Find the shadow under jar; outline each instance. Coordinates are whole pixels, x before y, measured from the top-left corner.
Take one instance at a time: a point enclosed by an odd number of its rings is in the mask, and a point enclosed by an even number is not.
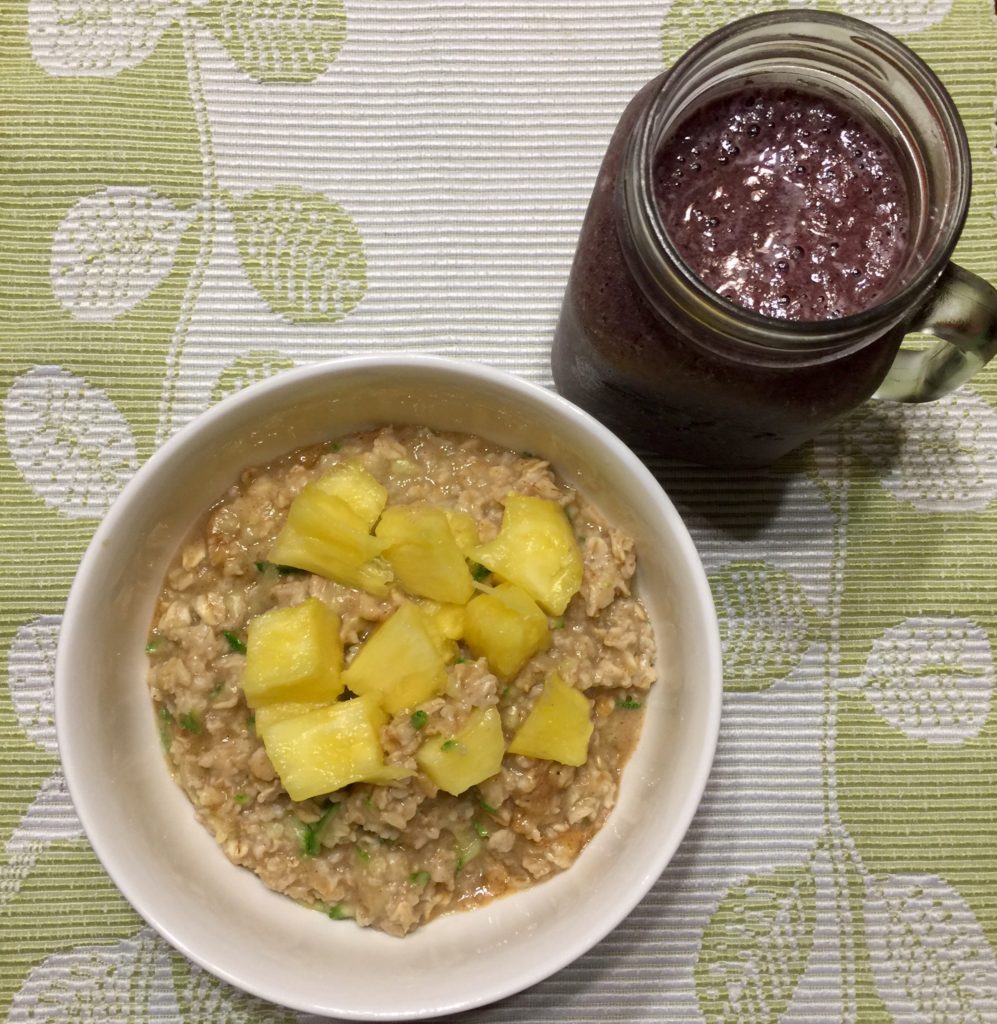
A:
[[[965,220],[970,192],[970,159],[964,130],[949,95],[924,63],[888,33],[848,17],[813,12],[781,12],[742,19],[703,40],[637,94],[623,113],[606,153],[584,221],[554,340],[551,366],[558,391],[597,416],[637,449],[704,463],[764,465],[808,440],[871,396],[900,401],[930,401],[962,384],[997,352],[997,291],[949,260]],[[941,339],[927,350],[900,349],[904,335],[925,330]]]

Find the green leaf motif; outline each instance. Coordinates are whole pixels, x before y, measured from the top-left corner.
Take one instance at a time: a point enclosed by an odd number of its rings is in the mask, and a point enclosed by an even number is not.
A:
[[[300,1024],[301,1018],[296,1014],[250,996],[226,984],[175,953],[172,960],[174,985],[181,1020],[186,1024]]]
[[[50,270],[53,292],[58,300],[77,320],[108,323],[121,316],[145,298],[170,272],[183,234],[197,216],[196,209],[180,210],[167,198],[146,187],[111,187],[79,199],[68,212],[56,231],[53,241]]]
[[[342,0],[215,0],[207,8],[193,12],[205,21],[242,71],[263,83],[309,82],[327,70],[337,56],[346,36],[346,14]]]
[[[871,955],[871,965],[878,994],[897,1021],[929,1021],[935,1024],[963,1024],[993,1020],[995,980],[997,976],[997,957],[976,915],[961,894],[941,877],[928,875],[893,875],[867,879],[867,892],[863,912],[863,924]]]
[[[669,66],[702,37],[723,27],[736,19],[769,11],[818,9],[837,12],[868,21],[894,34],[911,34],[923,31],[944,20],[952,10],[953,0],[896,0],[884,2],[865,0],[721,0],[705,3],[700,0],[674,0],[668,5],[661,29],[662,54],[665,65]]]
[[[733,0],[729,3],[717,2],[705,3],[701,0],[675,0],[669,7],[662,24],[661,35],[662,55],[666,66],[673,64],[684,52],[701,38],[725,26],[735,19],[773,10],[785,9],[791,6],[788,0]],[[816,0],[806,0],[791,5],[796,8],[813,8],[817,6]]]
[[[52,954],[32,971],[13,1000],[9,1021],[31,1021],[35,1024],[106,1024],[110,1021],[137,1022],[149,1020],[168,997],[170,976],[167,947],[148,927],[110,946],[80,946]]]
[[[945,19],[952,10],[954,0],[904,0],[894,3],[869,3],[869,0],[838,0],[836,7],[841,13],[866,20],[894,34],[905,34],[921,32]]]
[[[970,740],[982,730],[989,716],[996,669],[987,630],[967,618],[913,617],[887,629],[874,642],[861,679],[863,693],[883,719],[912,739],[938,744],[958,744]]]
[[[49,74],[55,76],[111,77],[142,62],[154,49],[163,33],[178,13],[178,5],[170,0],[103,0],[99,4],[89,0],[30,0],[28,7],[28,33],[33,59]]]
[[[294,366],[294,361],[273,351],[255,350],[240,356],[222,370],[212,390],[211,397],[212,404],[253,384]]]
[[[847,422],[848,444],[867,461],[886,489],[898,500],[925,512],[985,512],[997,497],[997,467],[988,453],[988,446],[997,429],[997,410],[983,397],[963,388],[934,402],[918,405],[872,403],[856,411]]]
[[[9,651],[7,667],[9,691],[18,726],[29,739],[41,749],[53,755],[58,755],[54,718],[54,695],[55,657],[62,621],[62,615],[48,614],[19,625]]]
[[[366,259],[359,230],[344,209],[321,194],[294,187],[283,187],[230,198],[228,204],[233,213],[241,258],[250,280],[274,311],[297,323],[333,322],[347,315],[361,301],[367,286]]]
[[[725,686],[731,691],[755,691],[764,689],[790,673],[820,634],[816,612],[793,576],[763,562],[735,562],[712,574],[710,580],[719,620],[724,666]]]
[[[71,519],[101,518],[139,465],[134,437],[125,416],[105,392],[59,366],[35,366],[14,381],[3,403],[6,440],[12,459],[26,482],[45,503]]]
[[[788,1007],[809,960],[813,946],[816,911],[816,892],[813,877],[807,868],[796,868],[750,877],[745,884],[729,890],[704,930],[694,976],[699,1005],[707,1024],[775,1024]]]

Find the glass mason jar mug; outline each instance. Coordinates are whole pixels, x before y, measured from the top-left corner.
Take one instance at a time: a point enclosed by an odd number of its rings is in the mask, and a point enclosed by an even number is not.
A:
[[[813,12],[780,12],[744,18],[702,40],[666,72],[643,88],[628,105],[609,144],[582,228],[554,340],[551,365],[557,390],[604,421],[634,447],[704,463],[759,466],[807,441],[869,397],[912,402],[934,400],[967,380],[997,352],[997,291],[949,260],[965,220],[970,192],[970,160],[965,133],[952,100],[929,68],[905,46],[882,30],[844,16]],[[724,298],[684,259],[666,227],[656,160],[664,144],[697,113],[741,96],[749,106],[757,95],[828,103],[887,144],[906,204],[892,268],[881,292],[864,305],[812,319],[767,314]],[[927,349],[900,348],[904,335],[921,330],[940,339]],[[771,242],[773,225],[760,223],[753,238]],[[820,255],[825,270],[837,243]],[[828,207],[810,217],[819,225]]]

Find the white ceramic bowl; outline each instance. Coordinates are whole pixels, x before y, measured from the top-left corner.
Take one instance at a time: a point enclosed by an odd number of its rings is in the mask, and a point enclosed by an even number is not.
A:
[[[559,396],[487,367],[431,357],[343,359],[284,373],[232,396],[180,431],[139,470],[96,531],[69,596],[57,657],[55,693],[56,722],[63,767],[80,819],[103,866],[136,910],[179,951],[223,980],[279,1004],[322,1015],[362,1020],[424,1019],[477,1006],[522,990],[557,971],[599,941],[637,904],[665,868],[688,827],[707,780],[718,732],[721,684],[718,630],[708,584],[690,537],[673,506],[643,464],[600,424]],[[664,676],[651,693],[642,737],[623,778],[618,806],[574,866],[547,882],[474,911],[442,917],[402,940],[326,918],[266,889],[253,874],[228,862],[167,772],[146,687],[144,641],[165,568],[187,531],[243,469],[297,447],[391,421],[475,433],[514,449],[545,454],[562,476],[596,499],[606,514],[637,540],[640,594],[654,623]]]

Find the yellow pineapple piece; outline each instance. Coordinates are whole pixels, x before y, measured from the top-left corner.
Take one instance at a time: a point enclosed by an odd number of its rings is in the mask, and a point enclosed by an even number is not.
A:
[[[330,702],[304,702],[290,701],[264,705],[254,710],[254,724],[257,734],[262,736],[274,723],[290,718],[294,718],[328,706]]]
[[[459,648],[457,642],[464,636],[465,606],[450,604],[443,604],[425,599],[418,599],[416,602],[423,613],[426,626],[435,643],[444,662],[448,664],[458,656]]]
[[[341,499],[365,524],[368,532],[372,529],[387,503],[387,489],[358,462],[351,461],[337,464],[314,481],[314,486],[323,493]]]
[[[562,507],[554,501],[516,494],[506,496],[503,521],[496,539],[472,549],[471,557],[503,579],[522,588],[550,615],[560,616],[582,584],[582,558],[570,524]]]
[[[470,601],[465,609],[464,640],[475,657],[485,657],[491,670],[501,679],[508,680],[514,677],[528,660],[537,652],[546,649],[550,640],[547,616],[524,590],[511,583],[502,583],[489,591],[481,592]]]
[[[299,801],[335,791],[355,782],[384,783],[412,773],[384,764],[384,753],[380,740],[380,730],[387,721],[387,715],[371,696],[336,702],[301,715],[273,722],[261,735],[269,760],[292,800]]]
[[[462,639],[464,634],[466,606],[451,604],[439,604],[435,602],[425,602],[422,607],[431,621],[433,626],[443,638],[454,641]]]
[[[466,512],[447,510],[446,514],[451,530],[458,547],[465,556],[469,556],[472,549],[479,544],[480,539],[477,523],[473,516]]]
[[[303,489],[291,504],[285,524],[268,553],[268,561],[310,571],[348,586],[357,587],[378,596],[388,595],[393,576],[390,567],[380,557],[384,544],[370,534],[368,523],[341,498],[324,492],[316,482]]]
[[[246,662],[241,683],[248,704],[253,707],[282,702],[331,702],[341,693],[345,685],[341,678],[343,652],[339,634],[340,618],[320,600],[313,597],[296,606],[273,609],[251,620],[248,624]]]
[[[409,593],[429,598],[441,603],[464,604],[470,599],[474,591],[473,581],[465,559],[453,536],[446,513],[440,508],[422,504],[391,506],[383,512],[376,529],[376,537],[385,544],[384,555],[392,567],[399,582]]]
[[[453,795],[458,795],[500,771],[505,749],[501,720],[496,707],[474,710],[463,728],[451,737],[434,736],[427,740],[416,753],[416,759],[420,767],[437,787]]]
[[[441,693],[446,683],[445,663],[423,615],[415,604],[406,601],[368,637],[342,675],[343,682],[353,693],[373,696],[392,715]]]
[[[569,685],[555,672],[548,677],[539,698],[518,730],[508,748],[510,753],[559,762],[566,765],[577,766],[584,764],[593,727],[590,717],[590,703],[583,693]]]

